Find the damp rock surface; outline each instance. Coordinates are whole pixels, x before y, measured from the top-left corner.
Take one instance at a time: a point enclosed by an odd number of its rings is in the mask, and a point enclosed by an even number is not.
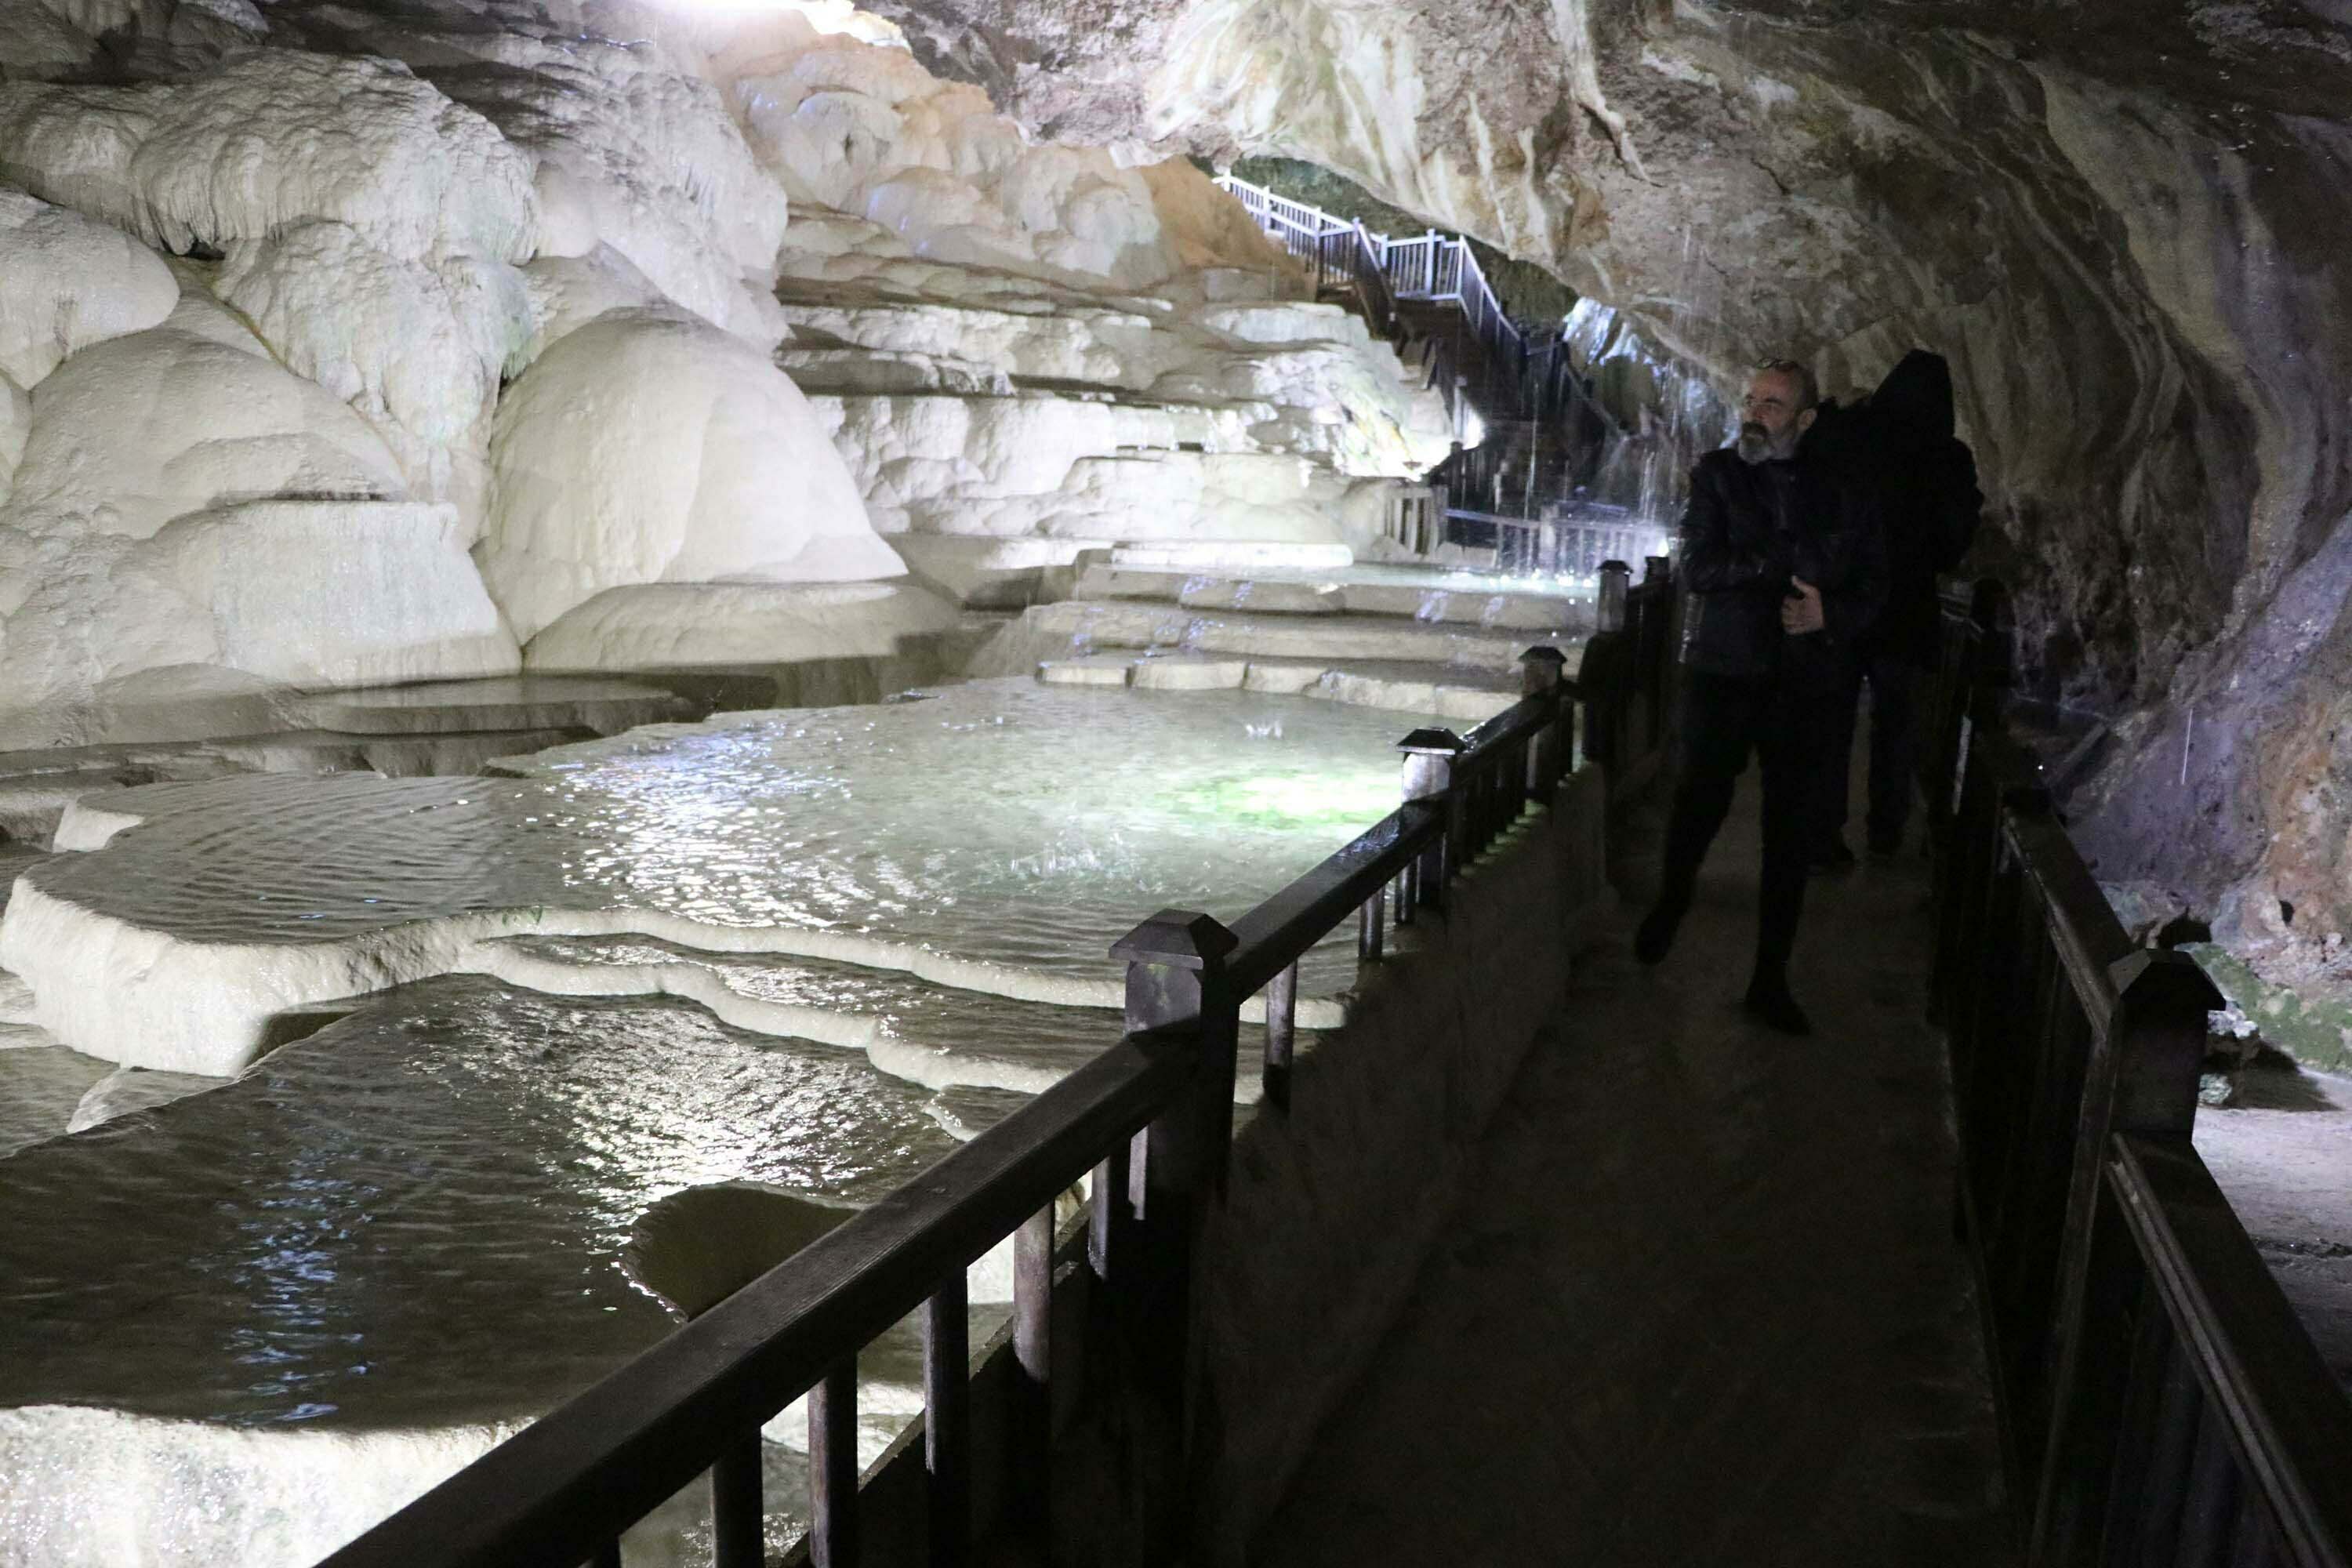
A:
[[[2267,1055],[2239,1072],[2231,1105],[2200,1109],[2194,1136],[2195,1145],[2338,1382],[2352,1391],[2352,1200],[2344,1176],[2352,1164],[2352,1081],[2338,1072],[2314,1071]]]

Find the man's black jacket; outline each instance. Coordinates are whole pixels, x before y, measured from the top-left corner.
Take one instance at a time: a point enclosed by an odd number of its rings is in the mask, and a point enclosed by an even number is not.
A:
[[[1696,670],[1751,679],[1785,677],[1809,684],[1832,685],[1885,599],[1887,573],[1883,537],[1865,489],[1837,479],[1823,465],[1807,460],[1801,447],[1796,460],[1748,464],[1730,447],[1706,454],[1694,470],[1691,497],[1681,524],[1681,572],[1691,593],[1684,658]],[[1822,590],[1826,625],[1822,632],[1791,637],[1781,629],[1780,606],[1794,576]]]

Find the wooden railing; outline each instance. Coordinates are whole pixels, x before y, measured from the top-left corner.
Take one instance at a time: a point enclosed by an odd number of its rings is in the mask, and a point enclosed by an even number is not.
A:
[[[1382,534],[1412,555],[1426,556],[1432,554],[1444,539],[1447,512],[1445,490],[1440,486],[1398,484],[1388,490]]]
[[[1457,449],[1428,478],[1469,505],[1502,510],[1507,504],[1496,482],[1501,444],[1473,435],[1473,415],[1490,426],[1497,420],[1525,421],[1570,441],[1580,410],[1592,399],[1561,335],[1525,333],[1507,314],[1467,240],[1434,232],[1397,239],[1228,174],[1216,183],[1243,204],[1263,231],[1310,268],[1317,291],[1336,288],[1349,297],[1376,332],[1401,342],[1404,331],[1397,308],[1400,300],[1440,301],[1454,307],[1454,318],[1440,331],[1421,330],[1427,384],[1441,392],[1451,421]]]
[[[1444,301],[1459,310],[1461,342],[1441,340],[1431,368],[1432,384],[1441,389],[1459,427],[1463,419],[1458,403],[1465,376],[1479,380],[1479,402],[1489,411],[1529,403],[1525,386],[1533,360],[1526,334],[1508,318],[1467,240],[1433,231],[1400,240],[1369,230],[1358,220],[1346,219],[1228,174],[1217,176],[1217,184],[1242,203],[1265,233],[1311,268],[1318,291],[1332,287],[1351,290],[1368,321],[1383,337],[1396,337],[1398,300]],[[1544,359],[1538,374],[1549,375],[1552,361]]]
[[[2337,1568],[2352,1563],[2352,1409],[2190,1142],[2212,986],[2187,955],[2135,948],[2065,834],[2038,767],[2002,722],[2011,629],[1997,584],[1947,601],[1942,661],[1923,770],[1937,837],[1937,939],[1932,1007],[1948,1033],[1962,1154],[1957,1205],[1974,1253],[2010,1482],[2029,1564],[2267,1563]]]
[[[1103,1441],[1126,1446],[1101,1464],[1155,1561],[1174,1562],[1186,1551],[1192,1423],[1203,1371],[1196,1253],[1223,1184],[1233,1123],[1238,1025],[1244,1001],[1265,994],[1262,1115],[1288,1111],[1301,955],[1352,919],[1360,963],[1381,962],[1391,931],[1446,908],[1451,881],[1533,802],[1549,800],[1579,748],[1615,779],[1655,767],[1666,644],[1649,629],[1673,595],[1664,579],[1617,595],[1631,612],[1589,641],[1577,679],[1565,679],[1560,651],[1539,646],[1523,657],[1524,699],[1465,737],[1428,729],[1406,737],[1403,804],[1354,841],[1228,928],[1192,910],[1162,910],[1113,946],[1127,963],[1124,1037],[1017,1111],[728,1298],[326,1560],[331,1568],[617,1568],[624,1531],[707,1472],[718,1565],[751,1568],[765,1563],[761,1426],[807,1392],[810,1532],[800,1551],[821,1568],[848,1568],[866,1541],[874,1560],[967,1563],[982,1540],[1048,1541],[1055,1509],[1055,1367],[1056,1290],[1074,1290],[1086,1322],[1077,1384],[1088,1404],[1119,1406]],[[926,1352],[919,1447],[867,1478],[915,1476],[872,1511],[862,1508],[856,1442],[857,1352],[912,1312],[920,1314]],[[1009,1235],[1015,1249],[1012,1333],[975,1373],[967,1340],[966,1268]],[[1083,1181],[1091,1184],[1084,1224],[1057,1235],[1055,1201]],[[995,1390],[986,1413],[972,1394]]]
[[[1619,520],[1597,521],[1582,518],[1530,519],[1458,508],[1446,509],[1444,542],[1483,549],[1491,542],[1497,571],[1520,574],[1545,574],[1580,578],[1596,578],[1610,562],[1662,559],[1675,541],[1672,531],[1657,525]]]

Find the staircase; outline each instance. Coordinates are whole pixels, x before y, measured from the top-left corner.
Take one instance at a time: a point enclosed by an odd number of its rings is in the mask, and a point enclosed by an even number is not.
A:
[[[1557,407],[1557,340],[1533,339],[1508,318],[1465,238],[1434,232],[1397,239],[1228,174],[1216,183],[1245,206],[1263,231],[1312,270],[1318,297],[1343,301],[1429,372],[1454,416],[1457,437],[1506,421],[1540,418],[1549,396]]]
[[[1578,487],[1590,483],[1616,426],[1594,405],[1559,335],[1526,331],[1508,318],[1465,238],[1434,232],[1397,239],[1226,174],[1215,182],[1246,208],[1262,230],[1310,269],[1318,295],[1354,309],[1444,396],[1456,451],[1428,478],[1447,493],[1445,540],[1473,550],[1494,549],[1498,567],[1589,574],[1603,554],[1630,562],[1667,550],[1665,531],[1573,500]]]

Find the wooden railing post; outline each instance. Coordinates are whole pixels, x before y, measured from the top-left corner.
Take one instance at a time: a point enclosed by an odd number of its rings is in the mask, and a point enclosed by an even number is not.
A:
[[[1560,778],[1568,772],[1566,758],[1572,738],[1570,732],[1570,705],[1560,701],[1564,685],[1565,654],[1552,645],[1539,645],[1527,649],[1520,657],[1523,696],[1546,696],[1558,705],[1558,717],[1530,741],[1524,787],[1528,798],[1548,804]]]
[[[1466,853],[1467,826],[1465,795],[1465,783],[1454,764],[1465,748],[1463,739],[1448,728],[1417,729],[1397,744],[1404,754],[1402,796],[1407,801],[1443,798],[1446,812],[1446,831],[1423,856],[1409,874],[1413,901],[1423,908],[1442,908],[1447,879],[1459,868]]]
[[[1581,758],[1612,771],[1622,767],[1617,748],[1622,729],[1617,692],[1624,648],[1622,634],[1602,632],[1589,638],[1580,653],[1578,679]]]
[[[1239,1005],[1227,974],[1226,961],[1239,944],[1233,932],[1205,913],[1166,909],[1116,942],[1111,954],[1127,961],[1125,1026],[1129,1035],[1179,1035],[1185,1031],[1200,1058],[1192,1089],[1138,1134],[1140,1171],[1131,1163],[1127,1196],[1136,1233],[1133,1245],[1104,1261],[1139,1393],[1157,1419],[1134,1429],[1140,1447],[1126,1473],[1138,1487],[1135,1519],[1152,1562],[1173,1563],[1186,1556],[1202,1387],[1206,1374],[1201,1268],[1206,1226],[1224,1191],[1231,1142]]]
[[[2051,1421],[2031,1518],[2030,1563],[2086,1562],[2096,1542],[2089,1538],[2105,1509],[2108,1471],[2130,1370],[2130,1339],[2117,1331],[2139,1290],[2141,1268],[2128,1245],[2100,1234],[2101,1181],[2114,1134],[2130,1133],[2185,1142],[2193,1131],[2210,1013],[2225,1003],[2196,962],[2184,953],[2140,949],[2109,966],[2117,1001],[2088,1065],[2074,1146],[2052,1340]]]
[[[2001,695],[2009,683],[2010,654],[1998,584],[1983,583],[1973,593],[1969,617],[1955,631],[1959,642],[1948,665],[1948,689],[1939,695],[1939,732],[1932,748],[1942,756],[1929,795],[1935,852],[1932,876],[1938,931],[1929,1007],[1930,1020],[1946,1026],[1956,1044],[1966,1046],[1966,1019],[1981,996],[1963,982],[1964,966],[1976,952],[2000,842],[2001,804],[2015,803],[2011,781],[1999,780],[1970,753],[1979,729],[1999,729]]]

